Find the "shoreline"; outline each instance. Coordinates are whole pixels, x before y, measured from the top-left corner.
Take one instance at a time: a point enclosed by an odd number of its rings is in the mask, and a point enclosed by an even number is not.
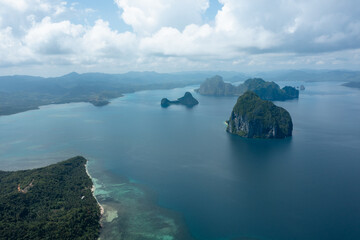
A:
[[[96,188],[92,178],[88,170],[87,165],[88,159],[85,165],[85,169],[88,176],[91,180],[92,182],[92,186],[91,191],[93,196],[97,202],[98,205],[100,209],[100,220],[98,221],[101,221],[101,219],[103,216],[105,211],[104,208],[99,202],[95,195],[95,190]]]

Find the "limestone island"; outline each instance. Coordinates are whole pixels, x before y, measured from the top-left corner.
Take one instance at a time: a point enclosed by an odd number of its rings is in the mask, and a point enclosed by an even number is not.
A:
[[[248,91],[239,97],[234,107],[229,120],[227,122],[227,132],[248,138],[283,138],[292,136],[293,125],[291,117],[288,111],[283,108],[277,106],[270,101],[266,100],[263,100],[253,92]]]
[[[98,239],[100,230],[100,218],[101,216],[100,207],[92,192],[93,183],[86,171],[86,166],[87,161],[85,158],[78,156],[62,162],[38,169],[16,171],[12,172],[4,171],[0,171],[0,239]]]
[[[173,104],[180,105],[185,105],[185,106],[190,108],[198,104],[199,102],[194,98],[190,92],[186,92],[183,97],[179,98],[175,101],[171,101],[166,98],[163,98],[161,101],[161,106],[165,108]]]
[[[221,76],[216,75],[216,76],[207,79],[199,86],[201,88],[194,90],[202,95],[217,96],[237,96],[241,95],[247,91],[252,91],[256,93],[259,97],[265,100],[277,101],[281,101],[293,99],[297,99],[299,96],[299,90],[293,87],[287,86],[280,88],[279,85],[274,82],[267,82],[260,78],[252,78],[247,80],[242,84],[235,86],[230,83],[225,83]]]

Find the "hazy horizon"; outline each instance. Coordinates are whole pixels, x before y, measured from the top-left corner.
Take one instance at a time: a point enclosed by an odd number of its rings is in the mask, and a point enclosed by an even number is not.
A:
[[[0,74],[0,77],[27,76],[33,77],[50,78],[54,78],[61,77],[75,73],[80,75],[85,74],[96,74],[115,75],[119,75],[133,73],[145,73],[168,74],[194,74],[201,73],[205,74],[208,73],[212,73],[215,75],[223,73],[236,74],[242,74],[247,75],[250,77],[262,77],[255,74],[273,73],[277,74],[289,72],[319,73],[334,72],[355,72],[353,73],[359,72],[359,70],[343,69],[315,69],[305,68],[303,69],[287,69],[265,70],[241,71],[232,70],[234,71],[228,70],[229,71],[223,70],[201,70],[195,71],[197,70],[191,71],[192,70],[184,71],[163,72],[159,71],[131,71],[133,70],[128,71],[120,72],[122,71],[116,72],[103,72],[97,71],[79,72],[75,71],[62,73],[54,73],[53,75],[41,74],[42,73],[36,74],[15,74],[17,73],[11,74]]]

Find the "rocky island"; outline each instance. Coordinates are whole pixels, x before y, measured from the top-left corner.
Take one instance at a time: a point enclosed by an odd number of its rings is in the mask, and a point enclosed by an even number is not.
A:
[[[173,104],[179,105],[178,104],[187,106],[188,107],[192,107],[198,104],[199,102],[194,98],[190,92],[186,92],[183,97],[179,98],[175,101],[171,101],[166,98],[163,98],[161,101],[161,106],[165,108]]]
[[[0,171],[0,239],[98,239],[100,229],[100,225],[99,221],[101,216],[99,206],[93,195],[92,190],[93,183],[86,171],[85,165],[87,161],[84,157],[75,157],[68,160],[42,168],[29,170],[24,170],[12,172]]]
[[[282,108],[277,106],[270,101],[263,100],[253,92],[248,91],[239,97],[234,107],[229,120],[227,122],[228,125],[226,130],[230,133],[249,138],[283,138],[292,136],[293,124],[289,112]]]
[[[221,96],[227,96],[240,95],[239,91],[238,91],[237,87],[236,87],[229,83],[224,82],[222,77],[218,75],[215,76],[211,78],[207,78],[200,86],[200,88],[195,90],[196,91],[202,95]]]
[[[247,80],[242,84],[235,86],[229,83],[225,83],[222,78],[222,77],[217,75],[211,78],[206,79],[200,86],[200,88],[195,90],[199,93],[203,95],[220,96],[237,96],[242,94],[248,91],[252,91],[256,93],[259,97],[265,100],[278,101],[282,101],[291,99],[295,99],[299,97],[299,90],[293,87],[287,86],[281,89],[275,82],[267,82],[260,78],[252,78]]]

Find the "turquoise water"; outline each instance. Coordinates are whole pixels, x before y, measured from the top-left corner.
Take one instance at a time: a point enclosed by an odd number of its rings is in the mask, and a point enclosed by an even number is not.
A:
[[[191,109],[180,106],[172,106],[166,109],[160,108],[160,100],[164,97],[175,99],[183,95],[185,91],[192,91],[195,87],[189,87],[170,90],[146,91],[130,94],[114,100],[110,105],[100,108],[84,103],[45,106],[38,110],[0,117],[0,168],[10,170],[38,167],[77,155],[82,155],[89,159],[89,171],[95,179],[97,187],[95,194],[105,207],[103,239],[110,239],[116,236],[125,239],[188,239],[190,234],[195,238],[207,240],[218,239],[360,239],[360,189],[358,185],[360,178],[360,91],[340,86],[336,83],[296,83],[296,85],[305,84],[306,90],[301,92],[299,100],[275,103],[289,110],[294,122],[293,138],[281,140],[244,139],[225,133],[226,121],[237,98],[231,97],[218,98],[201,96],[194,94],[201,104]]]

